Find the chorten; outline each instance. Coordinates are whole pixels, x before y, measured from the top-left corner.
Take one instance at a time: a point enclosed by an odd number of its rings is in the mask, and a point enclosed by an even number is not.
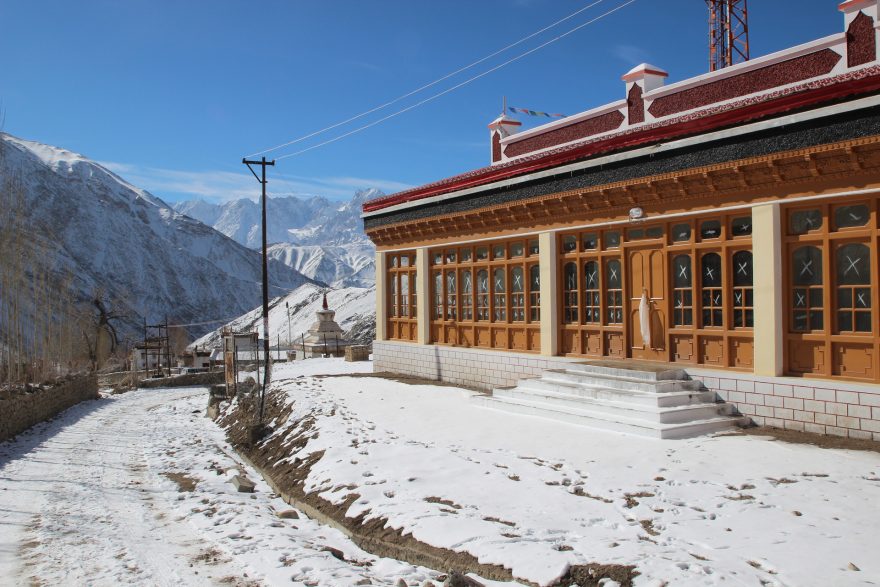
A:
[[[351,343],[345,339],[343,331],[335,321],[335,310],[329,309],[326,292],[323,296],[322,309],[316,312],[317,318],[308,331],[295,347],[303,351],[303,356],[307,358],[326,356],[340,356]]]

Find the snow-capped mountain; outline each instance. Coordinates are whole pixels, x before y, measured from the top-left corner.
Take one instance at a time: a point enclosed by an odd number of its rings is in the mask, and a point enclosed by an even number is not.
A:
[[[322,197],[300,198],[292,196],[269,198],[267,206],[267,240],[274,244],[270,249],[270,257],[279,260],[307,276],[335,287],[369,286],[375,283],[374,247],[364,234],[360,214],[362,202],[383,195],[378,189],[359,190],[349,202],[333,202]],[[242,199],[220,204],[213,204],[198,200],[182,202],[175,205],[176,210],[212,226],[217,230],[248,247],[259,248],[261,244],[261,211],[259,202],[246,199]]]
[[[267,205],[267,238],[270,243],[291,243],[297,245],[334,246],[367,242],[360,216],[362,202],[383,195],[378,189],[358,190],[349,202],[334,202],[319,196],[300,198],[295,196],[269,197]],[[239,199],[220,204],[213,204],[198,200],[180,202],[174,205],[175,210],[211,226],[243,245],[253,248],[261,247],[261,207],[258,201],[247,199]]]
[[[158,322],[168,316],[172,323],[185,324],[237,316],[258,304],[261,297],[261,255],[200,222],[173,210],[158,198],[128,182],[86,157],[69,151],[0,133],[0,177],[20,180],[28,238],[48,240],[48,263],[60,284],[62,274],[72,277],[73,299],[88,299],[97,288],[102,288],[115,310],[125,316],[116,328],[135,337],[143,336],[143,320]],[[312,281],[286,265],[270,261],[270,286],[273,294],[291,290]],[[189,328],[195,334],[207,331],[207,326]]]
[[[284,296],[270,300],[269,321],[269,337],[273,347],[279,342],[284,346],[299,339],[317,319],[316,312],[321,309],[324,289],[314,284],[306,284]],[[363,288],[350,287],[327,291],[328,307],[336,312],[335,319],[345,333],[347,339],[358,344],[371,344],[375,336],[375,287]],[[262,332],[262,307],[256,307],[249,312],[196,340],[191,346],[211,348],[221,346],[220,331],[227,328],[237,331],[255,331]]]
[[[375,249],[371,243],[353,243],[337,246],[302,246],[289,243],[277,243],[268,248],[269,259],[275,259],[318,281],[324,282],[335,288],[342,287],[372,287],[375,283]]]

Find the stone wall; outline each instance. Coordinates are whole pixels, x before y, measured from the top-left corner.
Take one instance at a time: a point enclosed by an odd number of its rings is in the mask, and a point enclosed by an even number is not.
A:
[[[141,380],[137,386],[145,388],[179,387],[209,385],[216,384],[225,382],[225,372],[221,370],[203,373],[195,373],[163,378]]]
[[[680,365],[692,378],[701,380],[706,388],[715,392],[718,397],[731,404],[742,414],[750,417],[755,424],[809,432],[880,441],[880,385],[860,384],[850,382],[792,377],[759,377],[744,372],[701,369]],[[373,347],[374,371],[387,371],[485,390],[516,385],[519,379],[540,376],[545,369],[564,369],[567,364],[584,360],[500,351],[388,341],[375,341]]]
[[[35,424],[47,420],[70,407],[83,401],[98,398],[97,379],[93,376],[82,376],[51,387],[41,388],[34,388],[30,391],[18,390],[0,391],[0,442],[9,439],[26,430]]]

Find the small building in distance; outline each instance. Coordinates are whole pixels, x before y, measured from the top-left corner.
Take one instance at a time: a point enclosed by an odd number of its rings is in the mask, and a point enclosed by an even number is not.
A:
[[[849,0],[839,5],[843,25],[838,33],[710,73],[672,83],[662,68],[642,63],[622,76],[621,99],[526,131],[506,111],[489,123],[487,151],[491,165],[364,203],[363,214],[367,234],[377,246],[377,333],[373,349],[375,368],[491,389],[584,361],[661,362],[686,371],[759,424],[880,441],[880,218],[880,38],[877,0]]]

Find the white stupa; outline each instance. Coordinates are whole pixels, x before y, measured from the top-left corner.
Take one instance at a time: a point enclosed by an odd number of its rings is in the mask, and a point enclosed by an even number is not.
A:
[[[323,297],[322,309],[316,312],[317,318],[303,338],[294,347],[302,352],[304,357],[311,358],[325,356],[340,356],[344,354],[346,349],[351,343],[345,339],[343,331],[335,321],[335,311],[328,308],[326,292]]]

